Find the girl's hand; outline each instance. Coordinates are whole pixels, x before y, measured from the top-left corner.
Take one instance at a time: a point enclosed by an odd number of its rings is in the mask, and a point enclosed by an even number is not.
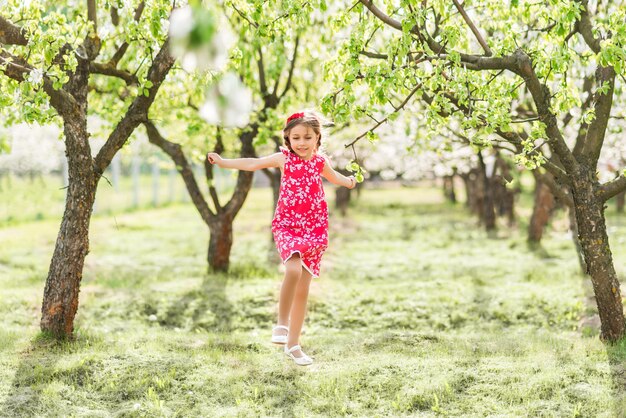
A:
[[[207,154],[207,160],[212,164],[217,164],[219,167],[220,165],[220,164],[223,160],[219,154],[210,152],[208,153]]]
[[[354,189],[356,186],[357,182],[355,177],[353,176],[348,177],[348,178],[350,181],[350,186],[347,188],[351,189]]]

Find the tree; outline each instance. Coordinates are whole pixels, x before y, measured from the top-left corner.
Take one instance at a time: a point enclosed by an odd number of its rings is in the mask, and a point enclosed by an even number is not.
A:
[[[556,204],[554,196],[549,187],[543,182],[539,176],[535,176],[535,181],[534,200],[533,211],[530,220],[528,230],[528,241],[531,247],[539,244],[542,238],[545,226],[546,226],[553,212],[556,208]]]
[[[592,282],[602,324],[601,339],[616,341],[624,336],[624,318],[620,287],[613,263],[604,216],[604,203],[626,188],[626,175],[622,174],[609,182],[599,183],[596,172],[612,110],[624,106],[621,94],[626,52],[626,10],[619,4],[598,2],[592,11],[587,1],[522,2],[515,0],[505,3],[488,0],[474,2],[471,14],[457,0],[420,2],[402,0],[386,5],[389,14],[369,0],[360,0],[359,4],[337,19],[337,24],[349,23],[353,25],[337,61],[329,66],[328,76],[336,82],[337,90],[325,98],[324,108],[340,120],[374,114],[381,123],[394,118],[414,98],[425,104],[428,126],[434,133],[456,118],[475,144],[486,146],[497,142],[514,149],[519,163],[547,178],[544,169],[553,177],[554,192],[573,206],[581,249]],[[366,103],[357,103],[354,92],[364,88],[369,95]]]
[[[50,1],[34,1],[25,6],[17,1],[5,2],[0,17],[0,107],[10,123],[21,121],[46,123],[53,122],[62,124],[69,170],[69,182],[64,213],[46,281],[42,307],[41,330],[57,337],[72,336],[85,256],[89,251],[88,231],[97,187],[104,171],[138,125],[147,118],[147,113],[175,60],[168,51],[168,42],[161,20],[167,18],[171,5],[167,0],[136,4],[133,10],[121,3],[119,8],[108,4],[102,8],[97,8],[95,0],[89,0],[80,5],[60,5]],[[105,143],[96,155],[92,157],[86,116],[94,110],[106,113],[112,127]],[[97,90],[104,89],[124,89],[125,101],[114,110],[99,102]],[[110,13],[110,23],[103,24],[106,8]]]
[[[230,21],[219,24],[222,31],[231,26],[236,32],[236,39],[230,53],[231,58],[224,71],[190,74],[175,69],[173,75],[178,81],[178,89],[168,102],[158,102],[151,113],[157,115],[144,123],[150,142],[161,148],[174,161],[198,212],[210,231],[207,261],[212,271],[227,271],[230,264],[230,255],[233,242],[233,222],[244,204],[252,185],[253,172],[239,171],[233,193],[226,202],[213,183],[213,167],[203,156],[210,148],[219,153],[237,153],[240,158],[256,157],[258,151],[270,152],[283,143],[278,133],[293,104],[312,103],[321,95],[315,88],[315,60],[312,53],[318,54],[323,37],[322,31],[310,29],[320,26],[322,22],[310,16],[313,6],[307,1],[295,2],[285,11],[278,3],[227,1],[220,10]],[[240,127],[226,126],[217,118],[207,118],[198,103],[205,85],[218,83],[230,74],[235,75],[252,94],[253,111],[248,123]],[[191,162],[198,157],[203,161],[210,200],[205,197],[191,170]],[[265,173],[270,177],[276,202],[281,171],[265,169]],[[189,16],[201,14],[206,6],[197,6]],[[194,19],[189,25],[208,25],[201,19]],[[239,95],[221,92],[226,98]],[[309,29],[304,40],[301,35],[305,28]],[[206,15],[205,19],[211,19],[211,15]],[[183,125],[186,129],[176,128]]]

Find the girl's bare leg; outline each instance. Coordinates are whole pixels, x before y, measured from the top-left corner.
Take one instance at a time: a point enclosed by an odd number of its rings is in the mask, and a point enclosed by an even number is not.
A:
[[[285,276],[281,288],[279,303],[278,325],[282,325],[289,326],[289,315],[296,290],[297,285],[301,276],[302,270],[300,255],[296,253],[285,262]],[[287,331],[283,329],[274,330],[274,335],[287,335]]]
[[[303,324],[305,318],[310,284],[313,276],[306,269],[302,268],[301,276],[298,282],[296,289],[293,303],[290,314],[290,327],[287,345],[290,348],[296,345],[298,345]],[[302,357],[303,353],[299,350],[297,350],[292,353],[296,357]]]

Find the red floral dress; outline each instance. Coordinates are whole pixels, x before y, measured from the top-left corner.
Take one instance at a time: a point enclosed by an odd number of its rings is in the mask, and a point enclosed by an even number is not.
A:
[[[280,188],[280,192],[272,224],[272,231],[277,248],[284,263],[295,253],[299,253],[303,266],[315,277],[319,277],[321,258],[328,245],[328,210],[321,178],[321,173],[325,164],[325,158],[318,154],[314,154],[311,159],[306,160],[285,148],[281,147],[281,151],[285,156],[285,163]]]

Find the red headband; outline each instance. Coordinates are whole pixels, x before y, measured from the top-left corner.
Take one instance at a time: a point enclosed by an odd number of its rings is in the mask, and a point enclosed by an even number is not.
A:
[[[302,118],[304,117],[304,113],[302,112],[298,112],[300,113],[295,113],[288,117],[286,124],[287,122],[287,124],[294,119]]]

